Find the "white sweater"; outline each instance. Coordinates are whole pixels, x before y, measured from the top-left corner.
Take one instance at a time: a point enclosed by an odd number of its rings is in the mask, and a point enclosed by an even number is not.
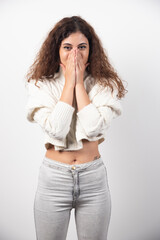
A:
[[[44,132],[44,140],[45,148],[48,149],[50,144],[54,145],[55,150],[61,150],[65,151],[82,149],[83,147],[82,139],[86,139],[90,141],[94,141],[98,140],[98,144],[102,143],[105,140],[106,130],[111,125],[111,120],[122,114],[122,107],[116,96],[118,90],[115,88],[112,97],[110,89],[101,86],[89,75],[85,71],[84,84],[85,88],[91,102],[91,103],[82,108],[78,113],[77,111],[77,107],[75,98],[73,106],[69,104],[59,100],[61,96],[65,81],[65,79],[61,67],[59,73],[56,73],[52,79],[48,80],[44,78],[43,82],[38,81],[37,85],[41,87],[39,88],[35,85],[35,81],[33,78],[30,82],[26,82],[26,88],[28,96],[28,100],[25,108],[27,121],[39,124]]]

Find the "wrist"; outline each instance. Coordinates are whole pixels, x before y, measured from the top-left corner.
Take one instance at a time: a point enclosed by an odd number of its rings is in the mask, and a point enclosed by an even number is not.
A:
[[[84,83],[82,82],[78,82],[77,84],[76,82],[75,88],[84,88]]]
[[[64,86],[64,88],[66,88],[70,90],[74,90],[75,86],[73,84],[69,83],[65,83]]]

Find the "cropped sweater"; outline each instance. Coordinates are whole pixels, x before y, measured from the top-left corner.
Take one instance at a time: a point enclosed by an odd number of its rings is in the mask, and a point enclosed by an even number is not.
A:
[[[106,135],[106,131],[110,125],[112,120],[122,114],[122,107],[120,102],[117,97],[118,90],[114,86],[114,90],[112,94],[108,87],[103,87],[94,80],[90,75],[85,72],[84,77],[84,86],[91,102],[79,111],[77,111],[77,104],[75,98],[73,100],[73,106],[60,100],[65,81],[61,66],[59,72],[54,75],[54,77],[49,80],[43,77],[43,81],[38,81],[37,84],[40,88],[34,85],[36,80],[32,79],[25,85],[27,92],[27,102],[25,108],[26,117],[28,121],[39,124],[44,133],[44,144],[46,149],[49,149],[53,144],[55,150],[68,151],[83,149],[83,144],[82,139],[86,139],[89,141],[94,141],[98,140],[98,144],[102,143],[105,139]]]

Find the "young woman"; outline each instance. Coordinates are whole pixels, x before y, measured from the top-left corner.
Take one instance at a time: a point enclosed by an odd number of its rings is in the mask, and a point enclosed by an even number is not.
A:
[[[66,240],[71,210],[75,207],[75,219],[78,239],[107,240],[107,235],[111,212],[111,200],[107,177],[107,170],[97,146],[105,140],[106,129],[110,126],[111,120],[122,114],[122,108],[119,99],[125,96],[125,89],[121,80],[111,65],[99,39],[92,26],[79,16],[73,16],[71,17],[66,17],[59,21],[49,33],[27,75],[26,87],[28,92],[28,101],[26,107],[26,116],[29,121],[38,123],[44,131],[46,152],[41,165],[39,173],[38,184],[34,204],[34,211],[36,234],[38,240]]]

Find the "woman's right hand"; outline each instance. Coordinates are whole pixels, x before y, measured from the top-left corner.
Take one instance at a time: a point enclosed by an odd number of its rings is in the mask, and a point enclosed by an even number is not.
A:
[[[65,85],[68,86],[75,87],[76,83],[76,77],[75,62],[75,50],[72,49],[69,54],[67,60],[66,65],[65,65],[61,63],[60,64],[61,68],[62,66],[63,73],[65,77]]]

